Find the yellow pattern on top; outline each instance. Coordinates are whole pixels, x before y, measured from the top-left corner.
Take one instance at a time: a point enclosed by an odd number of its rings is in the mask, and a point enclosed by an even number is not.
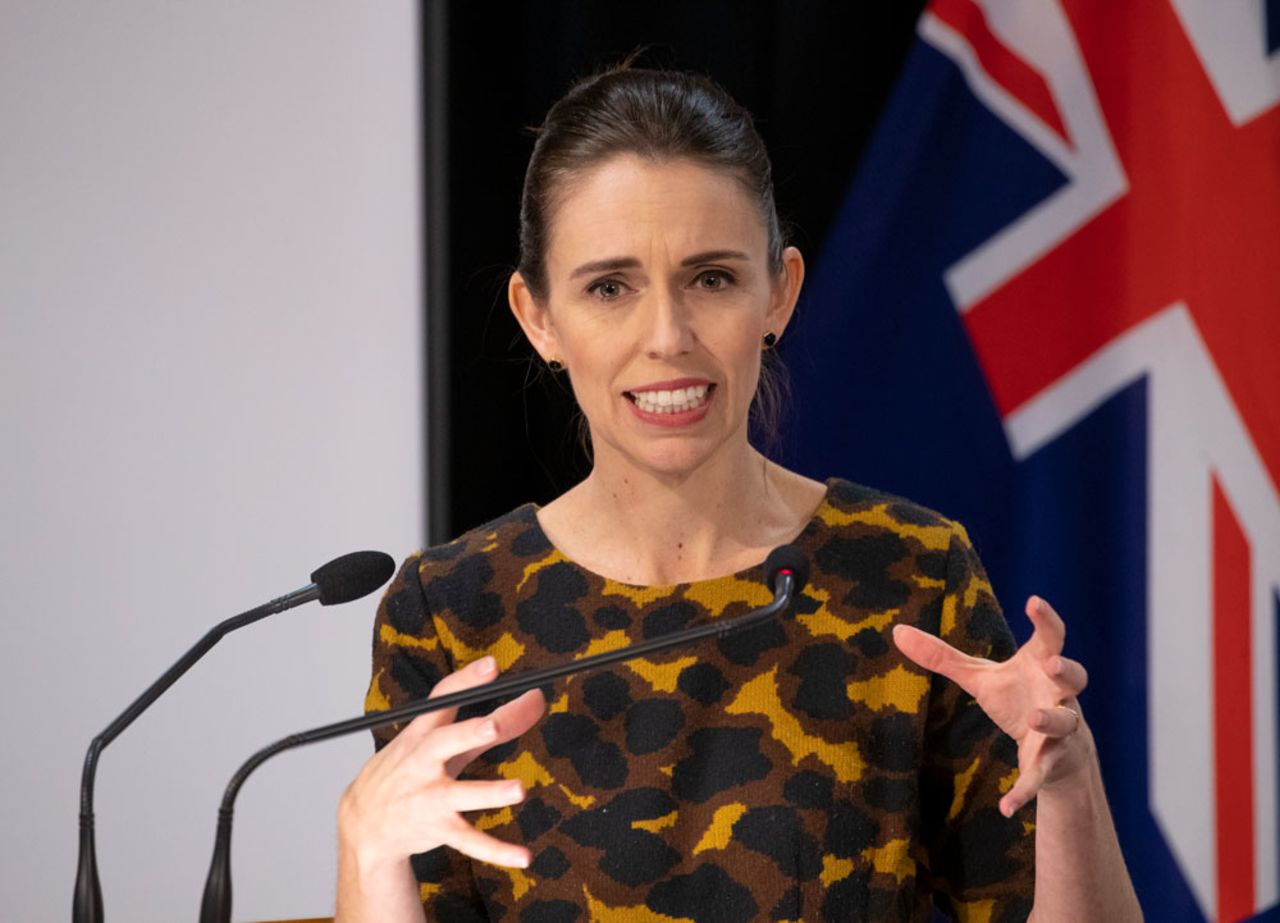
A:
[[[968,768],[955,777],[954,792],[952,802],[947,817],[948,822],[955,818],[963,808],[968,787],[971,783],[980,762],[980,758],[975,758]]]
[[[610,631],[605,635],[590,642],[586,649],[575,656],[574,660],[581,659],[619,649],[628,646],[630,640],[625,631],[620,629]]]
[[[852,637],[867,628],[878,631],[882,630],[894,621],[898,615],[897,609],[873,614],[853,622],[848,621],[837,616],[827,607],[830,597],[829,591],[818,588],[809,588],[806,592],[808,596],[819,601],[819,608],[811,613],[796,615],[795,620],[814,636],[831,635],[842,641],[847,641]]]
[[[501,763],[497,769],[498,774],[506,779],[514,779],[519,780],[527,791],[539,785],[549,785],[553,783],[553,779],[550,773],[526,750],[513,760]]]
[[[1019,771],[1016,766],[1005,776],[998,781],[998,789],[1001,794],[1007,794],[1017,782],[1019,775]]]
[[[644,905],[611,907],[593,897],[585,884],[582,889],[588,903],[589,919],[595,923],[695,923],[691,918],[677,918],[654,912]]]
[[[930,682],[927,676],[898,665],[887,673],[864,681],[854,681],[847,684],[847,691],[850,701],[863,703],[874,711],[890,708],[907,713],[914,713],[918,711],[920,701],[928,691]]]
[[[536,884],[535,880],[526,875],[524,871],[518,868],[501,866],[498,867],[511,878],[514,899],[518,901]]]
[[[520,582],[516,585],[516,592],[520,591],[531,577],[540,570],[551,565],[569,560],[557,549],[553,548],[547,555],[525,566]]]
[[[481,550],[486,553],[492,551],[498,547],[498,542],[491,542],[484,546]]]
[[[986,899],[964,902],[952,899],[953,907],[959,919],[959,923],[990,923],[995,903],[994,899]]]
[[[947,550],[955,530],[950,524],[933,526],[904,523],[893,517],[889,512],[889,503],[881,503],[869,508],[849,511],[842,511],[829,504],[824,504],[817,515],[829,526],[840,526],[860,523],[886,529],[902,537],[916,540],[929,550]]]
[[[439,638],[434,636],[426,638],[422,638],[399,632],[390,625],[385,623],[380,626],[379,633],[380,641],[388,646],[399,647],[416,648],[427,651],[434,651],[439,646]]]
[[[847,877],[853,872],[854,862],[850,859],[837,857],[831,854],[823,854],[823,868],[819,879],[825,887],[829,887],[833,884]]]
[[[719,580],[706,581],[692,584],[684,594],[685,599],[705,607],[712,617],[719,617],[730,604],[737,603],[744,603],[753,608],[764,606],[772,600],[772,592],[764,584],[754,580],[745,580],[731,577]]]
[[[476,818],[474,825],[476,829],[483,831],[507,825],[513,821],[513,813],[511,807],[506,807],[497,812],[487,814],[483,814]]]
[[[674,585],[646,587],[628,584],[605,578],[601,596],[619,596],[627,599],[636,605],[642,607],[650,603],[664,599],[671,595]]]
[[[675,825],[678,818],[678,811],[673,811],[668,814],[657,818],[646,820],[636,820],[631,823],[632,829],[637,829],[655,833],[661,830]]]
[[[527,792],[539,785],[548,786],[553,784],[555,780],[547,769],[540,764],[532,754],[523,750],[515,759],[499,764],[497,774],[503,778],[519,780]],[[580,807],[589,807],[596,801],[593,795],[576,796],[567,786],[559,784],[561,790],[571,802]]]
[[[861,853],[862,857],[868,861],[877,872],[894,875],[900,885],[908,877],[914,876],[916,872],[916,864],[909,854],[909,841],[904,838],[891,840],[879,847],[869,847]]]
[[[569,696],[566,691],[553,703],[548,708],[548,714],[564,713],[568,711],[569,703]]]
[[[774,738],[791,752],[794,765],[798,766],[803,758],[812,755],[830,767],[841,782],[854,782],[861,778],[864,764],[855,744],[851,742],[840,745],[829,743],[820,737],[804,733],[799,720],[785,709],[778,695],[775,666],[743,685],[735,699],[725,710],[730,714],[761,714],[770,722]]]
[[[493,656],[500,671],[505,671],[523,655],[526,647],[514,638],[510,632],[506,632],[495,642],[487,648],[472,648],[457,638],[446,622],[440,619],[433,619],[437,632],[457,667],[461,668],[487,654]]]
[[[730,841],[733,826],[747,810],[746,805],[741,803],[730,803],[717,808],[708,827],[693,850],[694,855],[710,850],[726,848]]]
[[[437,894],[442,892],[442,885],[438,883],[419,883],[420,900],[425,903]]]
[[[373,677],[366,695],[364,706],[366,712],[376,712],[389,710],[392,704],[380,688],[380,681],[385,669],[380,669]]]
[[[646,659],[638,659],[627,662],[627,666],[634,672],[651,685],[655,691],[669,693],[675,691],[679,675],[684,669],[696,663],[698,659],[696,656],[686,656],[668,663],[659,664]]]

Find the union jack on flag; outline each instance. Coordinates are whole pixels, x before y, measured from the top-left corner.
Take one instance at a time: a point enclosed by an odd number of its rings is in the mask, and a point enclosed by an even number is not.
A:
[[[1025,596],[1044,594],[1068,620],[1068,652],[1091,669],[1083,704],[1096,737],[1120,837],[1147,919],[1165,921],[1280,919],[1280,642],[1280,0],[933,0],[919,23],[917,41],[816,268],[786,353],[796,387],[788,460],[813,476],[839,474],[925,502],[969,525],[1016,633]]]

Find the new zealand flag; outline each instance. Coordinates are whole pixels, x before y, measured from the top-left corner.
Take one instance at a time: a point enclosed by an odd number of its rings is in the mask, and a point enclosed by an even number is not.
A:
[[[785,354],[796,386],[787,460],[812,476],[841,475],[924,502],[969,525],[1016,633],[1026,634],[1021,605],[1031,592],[1046,596],[1068,621],[1067,653],[1087,664],[1092,680],[1081,702],[1096,736],[1121,843],[1149,921],[1280,919],[1278,805],[1280,537],[1280,0],[933,0],[920,22],[918,41],[811,279]]]

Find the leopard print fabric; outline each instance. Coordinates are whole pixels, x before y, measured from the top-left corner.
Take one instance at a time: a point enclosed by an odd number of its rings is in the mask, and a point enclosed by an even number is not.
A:
[[[548,712],[530,732],[473,762],[464,777],[521,779],[528,792],[523,804],[470,817],[479,829],[530,848],[534,860],[526,871],[486,865],[443,847],[412,859],[429,920],[564,923],[571,921],[924,921],[933,903],[957,920],[996,923],[1027,918],[1033,890],[1034,806],[1006,820],[995,806],[1016,778],[1016,748],[956,685],[915,668],[893,646],[889,629],[898,622],[916,625],[975,655],[1004,660],[1015,645],[964,528],[916,505],[833,478],[825,500],[796,542],[812,561],[810,583],[788,616],[699,646],[568,678],[547,691]],[[584,570],[551,546],[529,504],[456,540],[409,558],[389,588],[377,615],[368,711],[382,710],[426,695],[443,676],[488,653],[504,672],[530,670],[612,649],[698,623],[732,617],[769,601],[761,566],[719,579],[662,587],[624,585]],[[379,748],[398,730],[390,726],[374,733]]]

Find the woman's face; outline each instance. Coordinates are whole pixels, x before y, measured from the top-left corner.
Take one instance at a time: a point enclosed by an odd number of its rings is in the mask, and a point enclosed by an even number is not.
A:
[[[786,250],[782,274],[769,271],[767,233],[757,205],[734,176],[687,160],[653,162],[622,154],[573,179],[551,216],[546,257],[547,296],[537,303],[517,273],[510,286],[511,307],[543,359],[559,359],[567,369],[575,395],[589,425],[598,463],[614,452],[645,468],[672,475],[692,470],[721,450],[745,448],[747,416],[759,375],[762,338],[768,331],[780,335],[790,317],[803,275],[803,262],[794,247]]]

